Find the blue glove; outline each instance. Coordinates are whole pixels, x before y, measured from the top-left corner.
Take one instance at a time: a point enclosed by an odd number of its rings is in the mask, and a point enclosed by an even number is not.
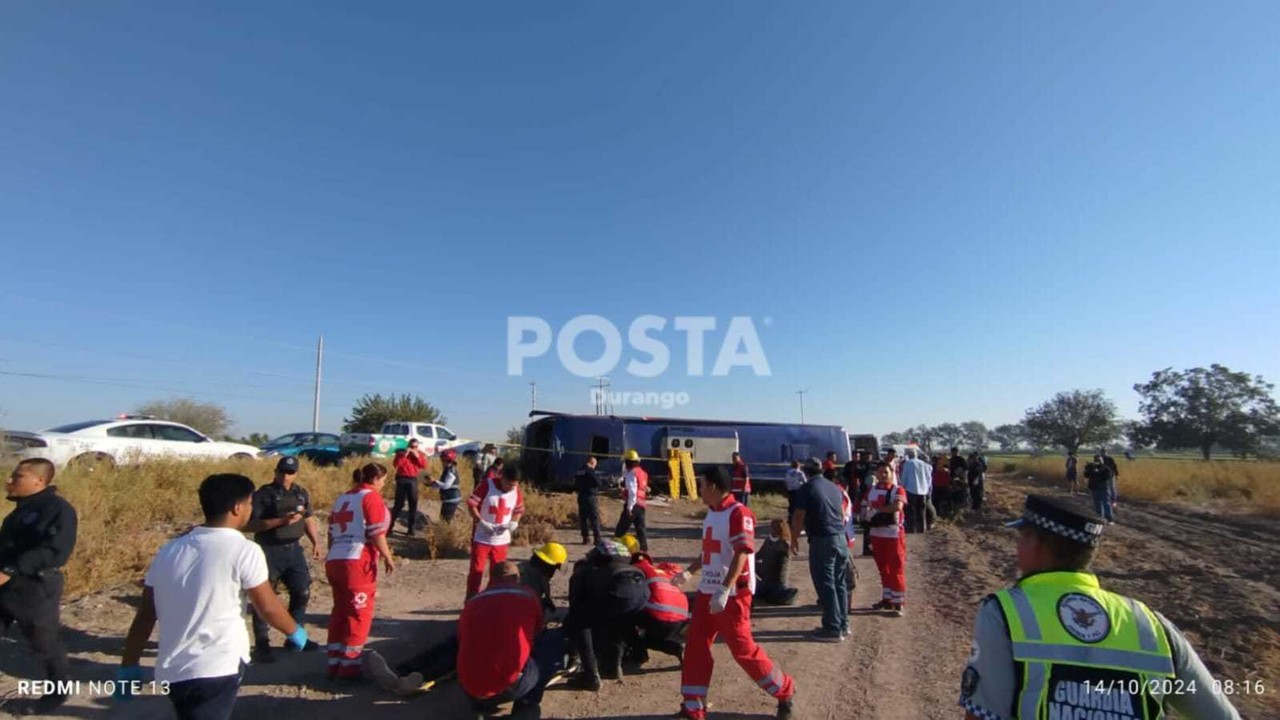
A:
[[[143,681],[144,675],[142,667],[137,665],[133,666],[122,666],[117,669],[115,689],[113,695],[116,700],[124,701],[133,699],[134,695],[132,691],[132,683]]]
[[[294,651],[301,651],[305,649],[309,642],[309,638],[306,629],[302,624],[298,624],[296,630],[286,638]]]

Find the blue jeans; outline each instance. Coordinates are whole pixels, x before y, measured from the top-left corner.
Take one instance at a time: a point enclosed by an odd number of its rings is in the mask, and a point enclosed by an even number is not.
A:
[[[847,632],[849,611],[847,589],[849,561],[847,545],[843,533],[819,538],[809,537],[809,560],[811,576],[822,610],[822,629],[827,632]]]
[[[1091,490],[1093,500],[1096,513],[1101,517],[1107,520],[1114,521],[1114,514],[1112,506],[1112,501],[1113,493],[1110,486]]]
[[[210,678],[201,678],[173,683],[170,687],[169,697],[179,720],[230,720],[244,672],[245,666],[241,663],[239,673],[229,676]]]

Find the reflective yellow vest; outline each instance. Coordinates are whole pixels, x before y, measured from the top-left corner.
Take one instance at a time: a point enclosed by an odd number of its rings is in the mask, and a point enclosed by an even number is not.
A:
[[[1095,576],[1087,573],[1051,572],[1027,576],[1015,586],[995,594],[1009,627],[1013,658],[1021,675],[1013,715],[1019,720],[1074,720],[1100,718],[1159,720],[1163,715],[1158,679],[1174,676],[1174,662],[1170,642],[1157,616],[1141,602],[1101,589]]]

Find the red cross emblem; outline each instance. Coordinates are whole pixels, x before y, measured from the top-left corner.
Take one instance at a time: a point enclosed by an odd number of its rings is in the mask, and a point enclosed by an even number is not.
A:
[[[333,513],[330,518],[332,524],[336,524],[340,526],[340,532],[345,533],[347,528],[347,524],[354,520],[354,515],[349,508],[349,501],[344,501],[339,511]]]
[[[708,526],[704,531],[704,535],[702,539],[702,562],[703,566],[711,564],[712,556],[721,552],[722,543],[714,539],[712,535],[712,529]]]
[[[499,496],[496,503],[490,504],[487,508],[491,518],[491,522],[498,524],[502,523],[507,515],[507,512],[510,508],[506,505],[504,496]]]

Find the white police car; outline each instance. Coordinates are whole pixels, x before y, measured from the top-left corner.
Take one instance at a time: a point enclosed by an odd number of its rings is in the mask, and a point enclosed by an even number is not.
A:
[[[17,459],[46,458],[59,467],[74,464],[109,467],[159,457],[186,459],[251,459],[258,456],[259,449],[250,445],[214,440],[187,426],[146,416],[125,415],[113,420],[96,420],[68,424],[33,433],[8,431],[3,436],[5,453]]]

